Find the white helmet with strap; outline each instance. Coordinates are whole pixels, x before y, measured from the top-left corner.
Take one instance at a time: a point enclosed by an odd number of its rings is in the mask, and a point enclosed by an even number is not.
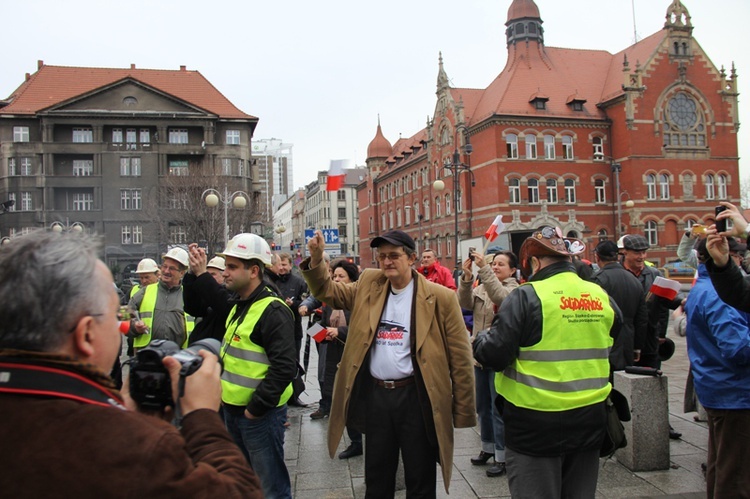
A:
[[[216,255],[221,257],[225,257],[229,256],[244,260],[258,259],[267,267],[271,267],[271,251],[267,242],[262,238],[256,234],[244,233],[235,235],[228,243],[225,251]]]
[[[178,247],[174,247],[164,254],[162,258],[169,258],[176,261],[185,267],[189,267],[189,257],[187,251],[182,248]]]

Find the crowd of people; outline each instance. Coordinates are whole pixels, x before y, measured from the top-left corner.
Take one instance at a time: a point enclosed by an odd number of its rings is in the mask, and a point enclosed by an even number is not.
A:
[[[15,239],[0,251],[0,294],[6,298],[0,313],[0,439],[12,459],[0,473],[0,489],[10,497],[47,495],[53,489],[79,496],[192,496],[292,497],[291,482],[283,454],[288,405],[304,406],[294,385],[301,373],[302,317],[315,317],[324,333],[318,347],[321,401],[310,417],[328,425],[328,451],[334,459],[345,428],[351,444],[337,456],[344,460],[364,454],[366,498],[393,497],[396,486],[396,469],[401,458],[408,497],[436,497],[438,464],[446,493],[452,476],[454,428],[480,427],[481,448],[470,464],[486,467],[487,477],[507,476],[512,497],[594,497],[614,371],[633,365],[659,369],[664,354],[670,309],[684,309],[691,373],[697,397],[708,413],[709,439],[706,473],[708,497],[742,497],[750,488],[743,466],[750,448],[747,435],[750,411],[750,280],[741,270],[746,246],[733,238],[747,239],[748,224],[734,205],[722,203],[727,209],[715,218],[734,222],[728,231],[687,232],[680,245],[680,258],[697,270],[697,280],[687,299],[681,293],[671,301],[648,293],[661,272],[647,261],[648,239],[635,233],[594,247],[596,266],[580,259],[586,245],[553,226],[541,227],[523,242],[518,255],[506,250],[471,251],[455,277],[429,248],[418,254],[414,240],[402,230],[388,230],[372,240],[379,268],[363,270],[345,259],[329,261],[320,231],[308,243],[308,256],[294,272],[292,255],[272,253],[266,241],[255,234],[238,234],[213,259],[197,244],[169,249],[160,263],[144,258],[135,270],[139,279],[121,308],[109,270],[99,259],[96,239],[83,234],[38,231]],[[167,343],[191,353],[166,352],[155,363],[154,373],[163,372],[167,397],[157,408],[133,402],[158,383],[158,374],[148,374],[148,383],[118,386],[122,332],[128,337],[128,354],[143,363]],[[90,473],[90,462],[107,469],[128,469],[140,476]],[[201,347],[207,340],[222,344],[217,356]],[[28,470],[45,469],[44,481]]]

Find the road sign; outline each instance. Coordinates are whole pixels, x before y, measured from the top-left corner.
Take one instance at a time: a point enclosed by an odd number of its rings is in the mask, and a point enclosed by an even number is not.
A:
[[[341,244],[339,238],[339,229],[320,229],[323,235],[325,243],[325,250],[331,258],[341,256]],[[305,255],[310,256],[306,246],[310,239],[314,238],[314,233],[316,229],[305,229]]]

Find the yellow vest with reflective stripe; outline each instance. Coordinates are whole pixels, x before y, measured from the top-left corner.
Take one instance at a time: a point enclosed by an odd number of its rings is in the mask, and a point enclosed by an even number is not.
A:
[[[139,308],[139,314],[141,319],[148,329],[147,333],[134,337],[134,348],[142,348],[146,346],[150,343],[152,335],[153,316],[155,309],[158,291],[158,283],[152,283],[145,287],[144,295]],[[185,332],[186,330],[185,340],[180,348],[185,348],[190,334],[194,328],[195,324],[195,318],[184,312],[185,322]]]
[[[287,306],[283,300],[274,296],[267,296],[252,303],[244,318],[232,320],[237,310],[237,305],[234,306],[228,317],[226,324],[226,331],[222,346],[222,357],[224,368],[221,378],[222,390],[222,401],[227,404],[238,406],[246,406],[257,388],[264,379],[269,368],[270,362],[263,347],[254,343],[250,337],[258,321],[269,304],[275,300]],[[293,391],[291,382],[283,392],[277,405],[282,406],[291,398]]]
[[[129,294],[129,298],[132,298],[140,289],[140,285],[137,284],[132,287]]]
[[[543,328],[540,342],[530,347],[520,347],[517,359],[501,373],[497,373],[495,379],[496,391],[515,406],[539,411],[554,412],[576,409],[604,401],[610,392],[608,355],[613,343],[610,333],[615,314],[606,292],[598,285],[584,281],[571,272],[563,272],[546,279],[525,284],[533,286],[542,306]]]

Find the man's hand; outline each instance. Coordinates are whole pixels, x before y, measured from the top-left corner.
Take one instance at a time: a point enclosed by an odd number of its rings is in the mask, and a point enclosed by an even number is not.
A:
[[[472,267],[472,262],[471,258],[466,258],[462,263],[462,267],[463,271],[462,278],[465,281],[469,281],[473,280]]]
[[[320,230],[316,230],[314,236],[308,241],[307,245],[309,253],[311,256],[310,267],[315,267],[320,264],[323,260],[323,255],[325,248],[325,241],[322,233]]]
[[[307,316],[308,314],[308,307],[304,305],[303,305],[298,308],[298,312],[300,315],[301,316]]]
[[[714,263],[718,267],[724,267],[727,265],[729,258],[729,248],[727,239],[715,232],[715,226],[712,226],[712,233],[709,233],[706,244],[707,249]]]
[[[148,333],[148,328],[145,323],[141,320],[133,320],[132,324],[133,328],[135,331],[135,333],[139,335]]]
[[[204,249],[199,247],[196,243],[191,243],[188,248],[189,258],[189,266],[192,273],[197,276],[207,272],[207,261],[208,261],[206,253]]]
[[[716,216],[716,220],[731,219],[734,227],[731,230],[719,234],[726,237],[744,237],[748,224],[748,223],[743,216],[738,207],[730,203],[723,201],[719,203],[727,209]]]
[[[331,341],[333,341],[338,335],[338,328],[336,327],[327,327],[326,338],[326,340]]]
[[[179,383],[181,363],[169,355],[162,362],[169,372],[172,386],[172,391],[175,402],[180,404],[183,417],[194,410],[203,409],[218,410],[221,402],[221,385],[220,381],[221,369],[217,356],[205,350],[200,350],[197,354],[204,358],[201,367],[191,375],[185,378],[184,396],[178,400],[179,394]]]

